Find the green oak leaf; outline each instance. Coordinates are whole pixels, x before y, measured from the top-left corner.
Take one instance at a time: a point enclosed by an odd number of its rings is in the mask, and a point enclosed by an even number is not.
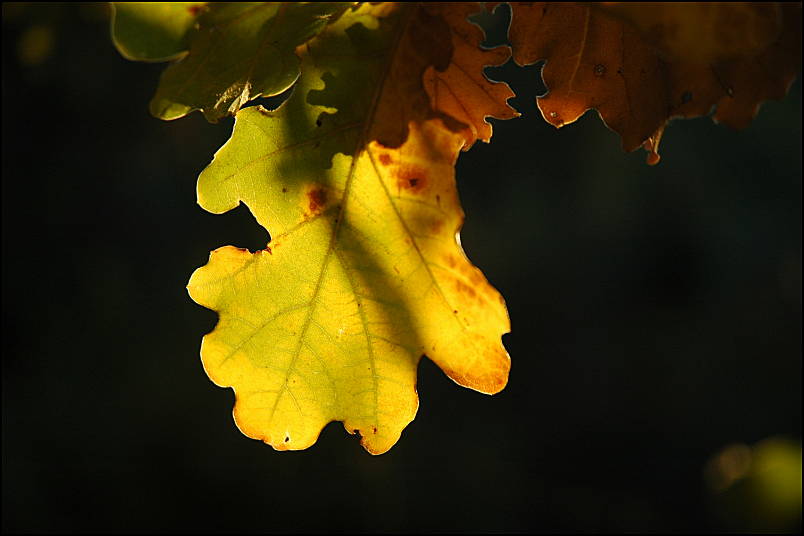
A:
[[[130,60],[159,62],[179,58],[188,49],[188,34],[193,27],[197,17],[205,6],[207,2],[112,2],[111,26],[112,40],[120,54]]]
[[[331,3],[221,2],[207,4],[163,3],[158,5],[115,3],[115,18],[113,24],[113,39],[121,54],[130,59],[154,61],[180,58],[163,72],[158,89],[150,104],[152,115],[165,120],[177,119],[195,110],[201,110],[208,121],[213,123],[226,116],[233,115],[250,100],[277,95],[290,88],[299,76],[299,60],[295,51],[353,4],[347,2]]]

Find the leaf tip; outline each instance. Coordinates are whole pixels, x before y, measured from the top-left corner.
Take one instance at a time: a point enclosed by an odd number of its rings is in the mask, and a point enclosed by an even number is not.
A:
[[[648,153],[646,159],[646,163],[651,166],[653,166],[659,163],[661,159],[661,157],[658,152],[659,147],[666,125],[664,124],[651,136],[643,142],[642,146]]]

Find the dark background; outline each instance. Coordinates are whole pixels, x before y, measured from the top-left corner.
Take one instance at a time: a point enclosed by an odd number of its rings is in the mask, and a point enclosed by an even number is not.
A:
[[[150,117],[146,108],[164,66],[126,62],[111,45],[105,5],[3,6],[2,66],[2,531],[510,531],[727,530],[742,527],[739,515],[721,509],[703,477],[707,460],[729,443],[753,443],[778,434],[801,441],[801,84],[797,81],[784,101],[766,103],[750,128],[739,133],[705,119],[674,122],[665,134],[659,166],[645,166],[643,151],[627,155],[593,112],[558,132],[538,115],[532,96],[540,89],[539,67],[490,69],[491,77],[508,80],[520,96],[510,101],[525,117],[495,124],[493,144],[478,144],[458,161],[457,176],[467,219],[461,236],[466,252],[507,299],[513,329],[503,339],[513,359],[509,387],[493,398],[458,387],[426,359],[419,368],[420,413],[391,452],[372,458],[335,422],[325,428],[317,444],[303,452],[281,453],[242,435],[232,422],[232,390],[216,388],[205,376],[198,356],[201,337],[213,328],[217,315],[193,303],[184,289],[192,270],[206,263],[209,250],[228,244],[260,250],[268,238],[243,206],[221,217],[206,213],[195,204],[195,178],[230,134],[232,120],[211,126],[197,113],[169,124]],[[507,11],[503,8],[495,29],[505,29]]]

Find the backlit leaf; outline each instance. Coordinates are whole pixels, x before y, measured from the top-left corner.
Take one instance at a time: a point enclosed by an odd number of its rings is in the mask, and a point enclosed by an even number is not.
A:
[[[490,49],[481,49],[480,45],[483,40],[483,30],[468,21],[468,16],[477,11],[476,5],[469,3],[462,4],[431,5],[430,9],[444,18],[450,28],[453,53],[451,61],[446,70],[440,71],[431,65],[424,74],[424,84],[430,99],[431,107],[458,119],[467,125],[464,149],[468,149],[477,139],[487,142],[491,139],[492,128],[484,119],[488,115],[501,119],[510,119],[520,115],[505,102],[515,94],[507,85],[489,81],[483,73],[483,66],[496,66],[504,64],[510,56],[510,47],[500,46]]]
[[[745,127],[755,115],[762,101],[783,96],[800,68],[801,48],[801,5],[797,4],[756,8],[712,7],[720,14],[728,13],[731,21],[743,19],[744,23],[732,29],[724,22],[701,16],[709,8],[695,4],[652,5],[651,9],[585,4],[548,3],[514,4],[510,34],[516,62],[522,66],[546,59],[542,75],[549,92],[537,101],[544,118],[557,128],[573,122],[590,109],[596,109],[605,123],[622,136],[623,149],[630,151],[643,145],[649,152],[648,163],[658,163],[658,144],[668,120],[674,117],[691,117],[705,115],[716,105],[715,120],[737,127]],[[719,35],[700,37],[702,49],[691,56],[687,50],[694,35],[703,35],[708,31],[719,31]],[[740,28],[749,28],[747,35],[740,35]]]
[[[441,5],[366,5],[345,14],[304,47],[301,77],[290,99],[274,113],[255,106],[237,113],[234,133],[199,179],[198,202],[210,212],[222,213],[244,202],[273,238],[266,249],[254,253],[228,246],[212,252],[209,263],[194,273],[187,288],[195,301],[220,313],[219,324],[203,340],[202,357],[206,371],[217,384],[235,388],[235,418],[242,432],[282,450],[310,447],[328,421],[341,420],[348,431],[361,433],[363,446],[373,454],[388,451],[417,412],[416,366],[424,353],[457,383],[486,393],[496,393],[506,385],[510,361],[500,339],[510,328],[503,299],[466,257],[457,238],[463,219],[454,180],[454,164],[461,147],[474,141],[472,130],[488,115],[509,115],[507,86],[488,83],[482,76],[482,61],[472,59],[470,77],[502,99],[461,97],[475,108],[471,118],[450,116],[451,108],[433,109],[422,78],[429,68],[446,73],[452,59],[454,24]]]

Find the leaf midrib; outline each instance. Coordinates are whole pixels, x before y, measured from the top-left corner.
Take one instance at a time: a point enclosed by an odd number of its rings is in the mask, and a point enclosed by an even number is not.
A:
[[[361,151],[365,149],[367,138],[376,114],[377,107],[399,47],[399,43],[405,32],[416,7],[412,7],[399,24],[384,71],[371,100],[362,130],[356,141],[350,166],[342,194],[339,213],[335,221],[319,275],[309,303],[309,308],[299,335],[299,342],[287,370],[284,381],[275,399],[269,420],[273,420],[278,404],[284,392],[288,390],[288,379],[300,354],[304,339],[319,301],[318,297],[338,240],[355,175],[355,168]],[[360,312],[361,320],[369,354],[374,396],[373,413],[374,426],[378,427],[378,380],[376,372],[376,360],[361,297],[356,292],[351,278],[347,276]],[[337,400],[338,390],[334,385],[335,407],[339,406]],[[348,274],[348,267],[344,265],[344,272]],[[322,361],[322,367],[327,370],[325,365]]]

